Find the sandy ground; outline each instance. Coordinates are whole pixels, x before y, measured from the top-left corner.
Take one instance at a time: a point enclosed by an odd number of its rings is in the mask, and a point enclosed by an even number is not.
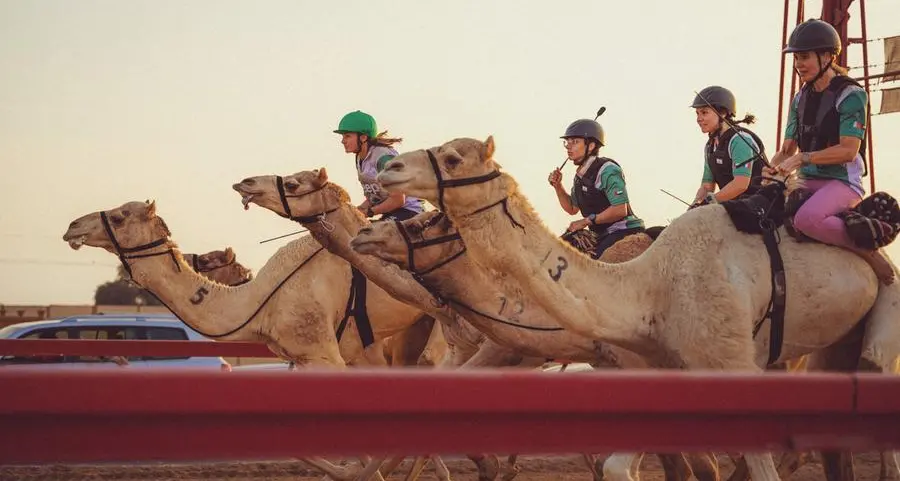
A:
[[[293,481],[319,481],[321,477],[318,472],[297,461],[273,461],[269,462],[240,462],[184,464],[77,465],[9,466],[0,467],[0,480],[34,481],[65,480],[83,480],[87,481],[108,480],[125,481],[168,480],[217,480],[240,481],[248,480]],[[592,479],[579,456],[525,456],[518,459],[521,470],[515,481],[588,480]],[[878,480],[880,465],[878,453],[863,453],[855,456],[856,481],[873,481]],[[477,476],[473,463],[464,459],[453,459],[446,462],[454,481],[477,481]],[[663,475],[656,457],[651,455],[644,458],[640,477],[644,481],[663,481]],[[788,479],[795,481],[808,481],[825,479],[819,463],[812,463],[803,467]],[[734,468],[726,456],[720,458],[722,480],[726,480]],[[388,479],[401,480],[408,465],[408,460],[392,475]],[[430,481],[437,480],[430,464],[419,479]]]

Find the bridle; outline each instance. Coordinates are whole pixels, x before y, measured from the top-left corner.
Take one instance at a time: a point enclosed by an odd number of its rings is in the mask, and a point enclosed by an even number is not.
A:
[[[406,245],[407,251],[408,265],[407,269],[415,280],[435,299],[436,307],[448,307],[452,304],[474,313],[485,318],[506,325],[524,329],[540,331],[562,331],[563,327],[549,327],[525,325],[496,317],[481,311],[465,303],[443,295],[426,280],[424,276],[435,271],[440,268],[461,257],[467,251],[464,243],[462,249],[457,252],[427,268],[416,268],[414,260],[414,254],[416,250],[431,246],[438,245],[462,239],[458,232],[420,241],[413,241],[402,222],[395,220],[394,222]],[[422,232],[435,225],[446,218],[446,214],[441,212],[422,224]]]
[[[110,241],[113,245],[115,252],[131,280],[134,284],[140,285],[134,278],[130,264],[127,260],[158,256],[163,255],[169,255],[180,273],[181,268],[175,257],[173,248],[169,246],[166,250],[150,253],[140,253],[154,248],[166,245],[170,239],[166,236],[151,242],[133,247],[123,247],[118,241],[106,211],[100,211],[100,219]]]
[[[438,245],[462,239],[458,232],[453,234],[445,235],[431,239],[419,241],[413,241],[401,220],[393,220],[406,245],[407,251],[408,266],[407,270],[422,284],[421,277],[438,269],[458,258],[466,252],[466,248],[464,244],[462,249],[449,257],[425,269],[417,269],[415,265],[415,250],[425,248],[431,246]],[[423,231],[429,227],[435,225],[447,216],[441,212],[423,224]]]
[[[154,293],[140,284],[134,279],[131,267],[127,260],[164,255],[169,255],[176,267],[177,271],[181,273],[181,268],[175,256],[173,248],[169,247],[164,251],[142,254],[138,253],[157,247],[166,245],[169,240],[167,236],[152,242],[133,247],[122,247],[116,237],[106,211],[100,211],[100,218],[108,237],[113,245],[116,254],[133,282],[152,295],[175,316],[189,327],[204,336],[211,338],[222,338],[238,332],[251,322],[280,288],[304,266],[308,263],[319,253],[323,251],[325,247],[320,247],[311,254],[278,284],[273,290],[262,302],[249,318],[229,331],[219,334],[210,334],[192,325],[183,319],[167,304]]]
[[[310,216],[301,216],[293,215],[288,200],[290,198],[300,198],[321,191],[327,184],[327,183],[308,191],[297,194],[289,194],[285,192],[283,176],[276,176],[276,185],[280,200],[284,209],[284,213],[280,213],[276,212],[278,215],[301,224],[309,224],[317,221],[321,222],[327,230],[332,231],[334,227],[325,222],[325,216],[338,210],[338,207]]]
[[[485,183],[501,176],[500,171],[496,169],[486,174],[474,177],[455,179],[444,179],[436,158],[430,149],[425,150],[428,157],[437,181],[438,197],[438,206],[441,211],[446,212],[446,208],[444,204],[444,192],[446,188],[458,187]],[[468,214],[461,215],[461,217],[468,217],[488,210],[498,205],[502,205],[504,212],[514,225],[523,229],[525,228],[513,218],[508,209],[508,196],[504,196],[501,200],[480,208]]]

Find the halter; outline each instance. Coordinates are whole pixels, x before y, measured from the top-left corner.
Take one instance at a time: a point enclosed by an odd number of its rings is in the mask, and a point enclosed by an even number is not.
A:
[[[101,221],[109,239],[113,245],[115,252],[126,271],[132,282],[140,286],[140,284],[134,279],[131,267],[128,260],[134,259],[151,257],[163,255],[169,255],[180,273],[181,269],[171,247],[163,251],[144,254],[136,254],[147,250],[166,245],[168,241],[168,237],[164,237],[152,242],[133,247],[122,247],[116,237],[106,211],[101,211],[100,214]]]
[[[414,250],[462,239],[459,233],[455,233],[417,242],[412,241],[402,222],[394,221],[406,245],[409,265],[408,269],[411,273],[413,278],[427,291],[435,298],[438,307],[445,307],[455,305],[492,321],[513,327],[530,330],[555,332],[562,331],[563,327],[546,327],[521,324],[498,318],[475,308],[465,303],[442,295],[423,277],[459,258],[467,251],[465,246],[458,252],[428,268],[423,270],[416,269],[414,262]],[[440,213],[423,224],[423,232],[445,218],[445,213]]]
[[[133,277],[131,268],[127,260],[150,257],[169,254],[179,273],[181,268],[177,261],[172,247],[160,252],[137,255],[128,255],[165,245],[168,241],[168,236],[143,245],[127,248],[120,245],[114,233],[106,212],[101,210],[100,218],[106,232],[116,251],[117,255],[122,263],[132,282],[136,284],[152,295],[175,316],[189,327],[204,336],[211,338],[221,338],[233,334],[247,326],[258,314],[279,289],[317,254],[325,248],[321,246],[309,256],[279,283],[275,288],[262,302],[252,315],[238,326],[226,332],[219,334],[206,333],[184,320],[167,304],[154,293],[140,285]],[[250,281],[249,279],[234,285],[236,286]]]
[[[446,212],[446,208],[443,201],[444,193],[444,189],[452,187],[456,187],[480,184],[490,181],[500,176],[502,174],[496,169],[487,174],[466,178],[444,180],[436,158],[430,149],[426,149],[426,153],[428,157],[437,181],[438,197],[438,205],[440,210]],[[524,227],[513,218],[508,209],[508,195],[501,200],[478,209],[468,214],[464,214],[463,217],[470,216],[485,211],[498,205],[502,205],[505,213],[514,226],[521,227],[524,231]]]
[[[310,216],[294,216],[289,205],[288,198],[300,198],[305,196],[323,190],[326,184],[312,190],[298,194],[287,194],[284,188],[283,176],[276,176],[276,185],[284,211],[284,213],[275,213],[283,217],[302,224],[309,224],[317,221],[321,222],[326,229],[330,232],[335,228],[331,225],[326,223],[325,216],[339,209],[336,208]]]
[[[401,221],[393,220],[407,247],[408,269],[414,276],[420,276],[425,275],[449,263],[458,258],[466,252],[465,245],[460,251],[428,268],[423,270],[416,269],[414,255],[415,250],[462,239],[458,232],[453,234],[441,236],[436,238],[420,241],[413,241]],[[445,214],[440,213],[427,222],[423,224],[423,230],[434,225],[445,217]]]

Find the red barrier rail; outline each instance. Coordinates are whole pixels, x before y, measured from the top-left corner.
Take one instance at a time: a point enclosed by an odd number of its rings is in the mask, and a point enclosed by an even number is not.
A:
[[[0,355],[32,356],[37,355],[100,356],[190,356],[266,357],[277,357],[265,344],[250,342],[222,341],[173,341],[151,340],[97,340],[45,339],[0,339]]]
[[[900,379],[874,374],[767,373],[762,375],[684,372],[621,372],[547,373],[512,370],[459,371],[373,370],[217,373],[119,370],[98,372],[84,370],[0,369],[0,463],[247,459],[326,455],[492,452],[549,453],[628,451],[776,450],[837,449],[866,450],[900,448]]]

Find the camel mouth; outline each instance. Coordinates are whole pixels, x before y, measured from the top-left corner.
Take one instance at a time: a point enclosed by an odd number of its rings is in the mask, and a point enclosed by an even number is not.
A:
[[[241,200],[244,210],[249,210],[249,208],[250,204],[255,196],[254,194],[242,194],[242,196]]]
[[[85,243],[87,239],[87,235],[82,235],[74,237],[68,239],[67,242],[71,249],[75,250],[79,250]]]
[[[404,184],[408,183],[411,179],[407,178],[398,178],[386,176],[379,176],[378,180],[382,187],[386,189],[391,188],[395,188]]]

